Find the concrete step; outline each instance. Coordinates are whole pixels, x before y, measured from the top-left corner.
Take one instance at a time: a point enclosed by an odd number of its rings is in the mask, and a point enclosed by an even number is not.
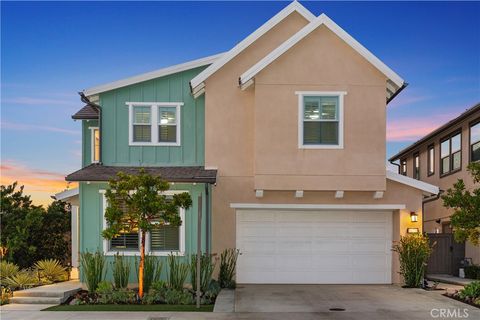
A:
[[[10,303],[21,304],[52,304],[50,305],[60,304],[64,302],[65,298],[55,297],[21,297],[15,296],[10,299]]]
[[[50,291],[45,290],[45,291],[38,290],[32,291],[34,290],[23,290],[15,291],[14,294],[15,297],[53,297],[62,298],[67,297],[74,294],[80,290],[81,289],[77,288],[75,289],[68,290],[62,291],[58,291],[48,290]]]

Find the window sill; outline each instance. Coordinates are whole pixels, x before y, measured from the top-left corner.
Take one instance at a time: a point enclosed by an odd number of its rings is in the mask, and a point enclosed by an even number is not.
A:
[[[300,144],[299,149],[335,149],[339,150],[340,149],[344,149],[343,145],[301,145]]]
[[[130,141],[129,146],[169,146],[178,147],[182,145],[179,143],[157,143],[139,142],[131,142]]]
[[[462,169],[463,168],[458,168],[460,169],[457,169],[453,171],[448,172],[448,173],[442,174],[441,173],[440,178],[443,178],[451,175],[461,171]]]
[[[185,252],[173,251],[151,251],[149,252],[145,252],[146,256],[148,254],[154,256],[167,256],[171,255],[176,256],[185,256]],[[127,256],[140,256],[140,252],[138,251],[122,251],[118,250],[120,251],[110,251],[104,252],[105,257],[106,256],[114,256],[118,254],[120,255]]]

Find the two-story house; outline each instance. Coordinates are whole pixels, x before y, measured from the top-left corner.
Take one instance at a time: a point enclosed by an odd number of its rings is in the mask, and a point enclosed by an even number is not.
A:
[[[388,160],[392,162],[396,161],[399,165],[399,173],[406,176],[438,186],[442,191],[451,188],[458,179],[463,179],[467,189],[474,188],[473,180],[467,169],[468,163],[480,160],[480,104],[476,104],[465,112],[399,152]],[[431,273],[457,274],[459,259],[465,257],[472,258],[474,263],[480,264],[480,247],[474,246],[470,243],[466,243],[464,249],[458,248],[453,241],[450,217],[453,211],[444,207],[442,199],[438,197],[425,200],[424,209],[423,226],[424,232],[429,233],[437,242],[429,268]],[[452,256],[452,249],[464,251]]]
[[[195,200],[200,195],[203,200],[203,250],[219,253],[226,248],[238,248],[241,252],[237,266],[237,283],[399,283],[397,256],[392,252],[392,242],[408,232],[419,232],[423,195],[438,194],[438,187],[386,170],[386,105],[406,86],[405,81],[324,14],[316,17],[295,0],[226,53],[85,90],[87,106],[73,117],[83,121],[83,168],[67,177],[68,181],[80,181],[80,251],[102,249],[108,255],[119,251],[129,255],[138,255],[138,233],[123,234],[111,241],[102,240],[100,233],[105,224],[103,217],[106,204],[103,195],[108,180],[118,171],[135,172],[142,166],[174,183],[174,189],[190,192]],[[184,256],[196,251],[197,207],[182,213],[184,224],[177,230],[166,229],[149,236],[148,251],[161,256],[172,251]]]

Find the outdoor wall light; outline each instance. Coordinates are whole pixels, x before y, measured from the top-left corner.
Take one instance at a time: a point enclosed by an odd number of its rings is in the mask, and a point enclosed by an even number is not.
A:
[[[419,229],[417,228],[407,228],[407,233],[410,234],[415,234],[419,233]]]
[[[411,212],[410,214],[411,222],[417,222],[418,220],[418,216],[415,212]]]

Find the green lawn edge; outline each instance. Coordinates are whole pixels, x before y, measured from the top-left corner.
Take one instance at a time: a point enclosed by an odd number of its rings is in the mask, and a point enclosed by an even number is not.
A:
[[[195,305],[169,305],[165,304],[147,305],[130,305],[110,304],[105,305],[61,305],[49,307],[41,311],[117,311],[146,312],[153,311],[176,312],[212,312],[215,305],[204,305],[200,306],[200,309],[197,309]]]

